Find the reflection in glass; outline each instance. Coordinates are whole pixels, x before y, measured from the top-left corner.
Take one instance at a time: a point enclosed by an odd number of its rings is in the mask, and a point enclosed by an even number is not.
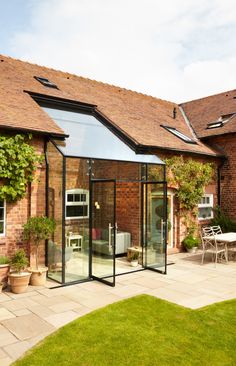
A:
[[[114,241],[115,223],[114,219],[115,209],[115,183],[112,181],[94,182],[92,186],[93,191],[92,192],[92,275],[98,278],[106,278],[108,282],[113,282],[114,266]]]
[[[48,268],[48,274],[49,278],[53,279],[61,283],[62,281],[62,212],[63,212],[62,208],[63,188],[62,184],[63,176],[63,157],[58,151],[52,143],[48,143],[48,149],[47,153],[48,161],[49,184],[48,191],[48,216],[54,219],[56,223],[56,229],[50,240],[48,240],[47,254]]]
[[[71,282],[88,278],[89,262],[89,188],[88,163],[86,159],[70,158],[66,158],[66,185],[65,200],[66,204],[65,217],[65,266],[65,282]]]
[[[165,251],[166,247],[165,230],[165,214],[166,216],[165,207],[165,200],[164,189],[163,185],[154,183],[144,184],[145,216],[144,214],[145,222],[146,249],[145,254],[145,263],[146,267],[157,268],[160,270],[165,271]]]

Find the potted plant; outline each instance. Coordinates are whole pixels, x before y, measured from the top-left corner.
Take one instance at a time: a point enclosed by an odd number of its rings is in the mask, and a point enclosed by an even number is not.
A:
[[[34,286],[41,286],[45,284],[46,280],[46,275],[48,268],[45,266],[39,266],[39,246],[41,241],[51,238],[51,234],[55,231],[55,220],[42,216],[34,217],[29,218],[28,222],[23,226],[23,236],[25,240],[30,240],[35,246],[35,267],[30,267],[28,270],[32,273],[30,281],[30,284]]]
[[[133,252],[130,257],[131,266],[133,267],[137,267],[138,266],[139,252]]]
[[[17,294],[25,292],[28,286],[31,274],[27,271],[25,271],[26,267],[28,266],[28,262],[29,262],[25,252],[24,249],[21,249],[16,251],[11,261],[11,268],[14,270],[8,276],[9,278],[12,292]]]
[[[188,234],[182,242],[182,243],[184,247],[187,251],[187,252],[191,253],[195,253],[197,250],[198,246],[200,242],[199,238],[194,237],[192,234]]]
[[[9,271],[10,269],[10,259],[6,256],[0,256],[0,282],[2,285],[3,290],[7,285]]]

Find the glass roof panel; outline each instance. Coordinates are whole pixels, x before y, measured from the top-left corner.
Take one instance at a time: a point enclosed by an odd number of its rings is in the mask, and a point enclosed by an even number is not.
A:
[[[45,112],[56,122],[69,137],[64,141],[55,141],[61,152],[66,156],[81,157],[112,160],[126,161],[157,164],[164,164],[157,156],[153,155],[137,154],[125,143],[113,133],[113,132],[97,119],[91,115],[80,113],[76,111],[71,111],[46,107],[42,107]]]

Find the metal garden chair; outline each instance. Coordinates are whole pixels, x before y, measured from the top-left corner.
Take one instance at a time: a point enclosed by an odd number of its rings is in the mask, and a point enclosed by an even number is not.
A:
[[[227,263],[228,261],[227,248],[225,244],[226,243],[221,243],[216,241],[215,235],[219,234],[219,228],[214,232],[212,227],[203,227],[202,230],[201,234],[202,246],[203,251],[202,254],[202,262],[201,262],[203,265],[205,254],[209,252],[212,256],[212,262],[215,258],[215,266],[219,257],[222,261],[223,257]]]

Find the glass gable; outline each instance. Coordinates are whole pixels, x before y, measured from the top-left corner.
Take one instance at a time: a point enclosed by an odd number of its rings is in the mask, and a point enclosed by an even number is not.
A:
[[[157,156],[153,155],[136,154],[130,147],[119,138],[107,127],[95,117],[95,116],[74,111],[65,110],[48,107],[42,107],[45,112],[55,121],[57,125],[61,127],[65,133],[70,136],[64,141],[55,141],[59,149],[65,156],[112,160],[159,164],[164,164]]]

